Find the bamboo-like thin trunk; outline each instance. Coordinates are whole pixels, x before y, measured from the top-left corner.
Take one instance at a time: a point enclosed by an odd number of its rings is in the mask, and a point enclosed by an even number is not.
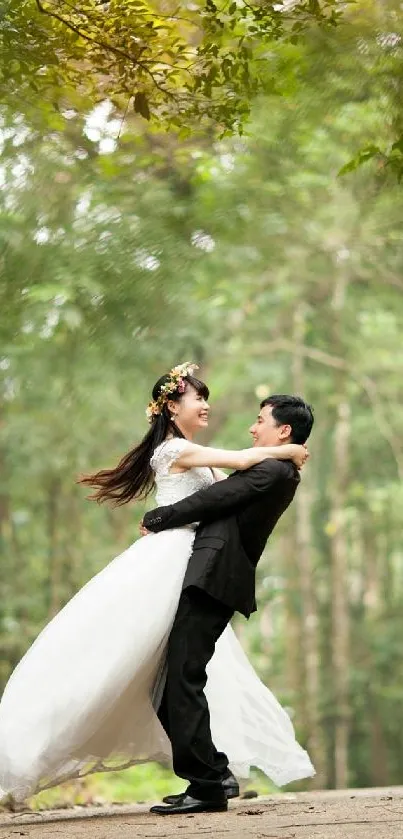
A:
[[[349,698],[349,621],[347,591],[348,561],[348,552],[345,522],[344,501],[348,471],[348,446],[350,427],[350,409],[347,401],[340,401],[338,407],[338,412],[335,433],[335,464],[333,478],[331,516],[332,530],[331,545],[332,567],[332,636],[335,713],[334,748],[335,788],[343,788],[348,786],[348,746],[350,721]]]
[[[377,624],[383,604],[379,586],[380,569],[384,566],[379,560],[378,549],[378,542],[371,526],[366,529],[364,541],[365,547],[364,553],[365,561],[365,587],[363,600],[365,608],[365,618],[368,639],[366,654],[366,663],[368,674],[368,715],[370,731],[370,763],[371,783],[375,786],[385,786],[388,782],[388,753],[379,701],[375,688],[377,676],[375,669],[375,663],[372,644],[372,640],[377,632]]]
[[[332,609],[332,660],[335,708],[334,743],[334,771],[336,788],[348,787],[348,754],[350,719],[349,696],[349,617],[348,594],[348,546],[345,516],[345,497],[348,485],[349,461],[350,411],[347,393],[347,379],[345,371],[339,370],[336,375],[335,390],[337,400],[334,440],[334,458],[331,479],[331,517]],[[331,304],[333,312],[332,335],[334,349],[338,356],[345,356],[345,345],[343,329],[343,318],[349,281],[345,264],[339,263]]]

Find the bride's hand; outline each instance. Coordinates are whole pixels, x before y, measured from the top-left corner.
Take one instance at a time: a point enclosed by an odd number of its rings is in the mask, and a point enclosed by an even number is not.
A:
[[[143,522],[142,520],[139,525],[139,528],[140,536],[145,536],[149,534],[151,532],[144,527]]]
[[[285,458],[292,460],[298,469],[301,469],[309,457],[309,451],[305,445],[293,444],[287,444],[283,446]]]

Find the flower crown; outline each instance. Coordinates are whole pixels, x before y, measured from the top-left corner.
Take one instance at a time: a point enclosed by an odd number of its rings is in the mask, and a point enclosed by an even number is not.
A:
[[[169,395],[177,391],[182,394],[185,390],[186,384],[184,380],[188,375],[192,375],[194,371],[199,369],[198,366],[190,362],[186,362],[171,369],[168,380],[160,389],[160,394],[157,399],[150,402],[146,409],[146,415],[150,424],[154,417],[160,415],[164,406],[168,401]]]

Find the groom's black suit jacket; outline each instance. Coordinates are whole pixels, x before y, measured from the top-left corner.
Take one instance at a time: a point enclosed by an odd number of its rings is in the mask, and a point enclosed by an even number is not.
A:
[[[217,600],[248,617],[256,609],[255,592],[255,570],[267,541],[278,520],[292,500],[300,480],[299,472],[291,461],[268,459],[246,470],[235,472],[227,478],[195,493],[172,505],[157,508],[144,516],[144,526],[153,533],[200,521],[185,576],[183,587],[195,586],[204,590]]]

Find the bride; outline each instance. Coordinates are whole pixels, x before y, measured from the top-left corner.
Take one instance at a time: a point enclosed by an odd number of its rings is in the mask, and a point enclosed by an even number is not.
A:
[[[171,762],[171,746],[156,714],[164,685],[164,665],[166,644],[175,615],[195,533],[193,526],[143,536],[92,578],[44,628],[11,675],[0,704],[0,799],[11,794],[17,802],[68,779],[82,777],[90,773],[120,769],[148,761]],[[193,375],[195,366],[187,363],[174,368],[156,382],[147,414],[151,427],[139,445],[126,454],[116,468],[85,477],[81,482],[95,488],[94,499],[121,504],[147,496],[156,485],[158,505],[171,504],[227,475],[214,467],[246,469],[269,457],[293,460],[299,468],[307,457],[304,447],[297,445],[229,451],[205,447],[203,461],[209,466],[181,468],[176,463],[185,444],[208,423],[208,387]],[[289,716],[257,676],[229,625],[219,640],[209,666],[206,693],[210,710],[212,736],[217,747],[227,753],[232,773],[246,778],[252,765],[262,769],[277,786],[315,774],[308,755],[297,743]]]

